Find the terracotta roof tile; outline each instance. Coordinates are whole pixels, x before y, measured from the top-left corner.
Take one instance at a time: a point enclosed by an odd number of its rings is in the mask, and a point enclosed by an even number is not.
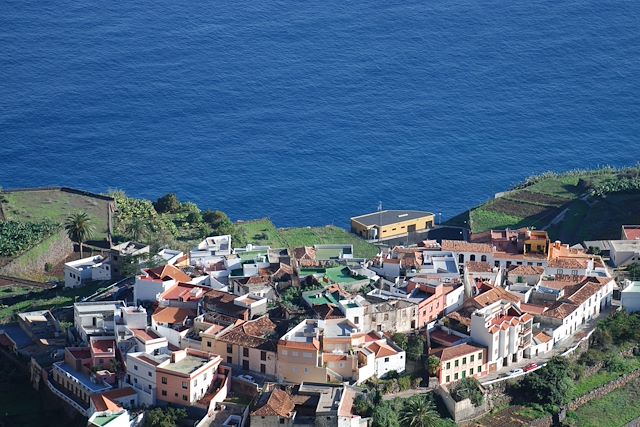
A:
[[[168,265],[161,266],[151,269],[145,270],[148,275],[153,279],[159,279],[164,281],[169,280],[174,280],[178,282],[187,282],[191,281],[191,277],[190,277],[179,269],[172,265],[166,264]]]
[[[472,243],[464,241],[452,240],[442,240],[441,246],[443,251],[461,252],[492,253],[492,246],[488,244],[480,243]]]
[[[195,313],[193,310],[176,307],[160,307],[153,313],[152,317],[156,322],[161,323],[171,324],[176,323],[183,323],[186,318],[191,318],[195,317]]]
[[[277,388],[271,392],[271,393],[265,404],[252,412],[252,415],[261,416],[276,416],[286,418],[291,418],[295,407],[295,405],[290,395],[286,392]]]
[[[538,266],[519,265],[517,266],[513,266],[508,270],[508,275],[521,276],[527,276],[542,275],[544,272],[544,267]]]
[[[483,273],[481,272],[489,273],[493,272],[493,268],[489,263],[485,262],[471,261],[469,261],[465,263],[465,269],[470,272]]]
[[[461,344],[436,350],[432,354],[440,359],[442,362],[455,359],[469,354],[473,354],[482,351],[483,353],[483,360],[486,360],[486,349],[472,344],[465,343]]]

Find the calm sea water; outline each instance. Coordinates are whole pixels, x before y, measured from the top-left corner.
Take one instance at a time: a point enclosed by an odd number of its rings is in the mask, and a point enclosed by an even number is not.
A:
[[[23,0],[4,0],[0,5],[0,183],[4,188],[62,184],[99,192],[118,187],[135,196],[154,198],[172,191],[205,207],[225,209],[235,220],[269,216],[280,226],[333,224],[346,225],[350,216],[374,210],[380,200],[386,208],[420,208],[452,216],[536,172],[605,165],[630,165],[640,159],[640,2],[636,0],[538,0],[518,1],[488,0],[318,1],[231,1],[199,2],[156,0],[131,2]]]

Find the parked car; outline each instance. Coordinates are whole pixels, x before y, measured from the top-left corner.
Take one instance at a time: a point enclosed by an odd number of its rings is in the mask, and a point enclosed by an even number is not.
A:
[[[509,376],[512,376],[522,374],[524,373],[524,370],[520,368],[514,368],[509,372]]]
[[[538,365],[536,363],[532,363],[525,366],[524,371],[525,372],[529,372],[534,370],[538,368]]]
[[[239,375],[239,378],[241,378],[245,380],[250,382],[254,382],[254,378],[250,375],[244,374],[243,375]]]

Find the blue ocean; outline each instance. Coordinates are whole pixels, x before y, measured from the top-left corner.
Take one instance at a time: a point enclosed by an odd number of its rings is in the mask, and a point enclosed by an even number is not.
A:
[[[278,226],[348,224],[348,217],[375,210],[380,200],[385,208],[412,208],[441,212],[446,219],[537,172],[609,165],[632,165],[640,159],[640,2],[636,0],[506,0],[272,1],[134,1],[4,0],[0,5],[0,185],[4,188],[63,185],[101,192],[117,188],[133,196],[155,198],[171,191],[206,208],[226,210],[233,219],[271,217]]]

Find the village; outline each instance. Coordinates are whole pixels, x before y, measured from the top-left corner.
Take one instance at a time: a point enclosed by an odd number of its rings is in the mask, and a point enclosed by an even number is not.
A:
[[[616,273],[640,260],[640,225],[626,225],[610,240],[571,245],[552,240],[546,231],[528,227],[473,233],[438,226],[437,214],[420,211],[383,210],[351,218],[351,232],[379,248],[372,259],[355,256],[353,244],[319,244],[292,248],[253,244],[238,245],[231,234],[209,236],[188,250],[166,247],[156,252],[146,243],[134,241],[115,242],[100,252],[64,263],[62,288],[79,291],[95,280],[110,284],[91,295],[79,298],[64,310],[21,311],[0,327],[0,348],[27,367],[32,386],[57,398],[67,411],[86,418],[89,426],[111,427],[142,426],[156,408],[178,412],[198,426],[270,427],[278,425],[361,427],[372,425],[371,408],[362,410],[379,392],[382,399],[427,397],[446,410],[450,419],[461,424],[493,409],[488,398],[476,403],[473,395],[484,394],[505,381],[517,381],[543,368],[550,359],[569,355],[592,335],[598,321],[617,311],[640,311],[640,284]]]

